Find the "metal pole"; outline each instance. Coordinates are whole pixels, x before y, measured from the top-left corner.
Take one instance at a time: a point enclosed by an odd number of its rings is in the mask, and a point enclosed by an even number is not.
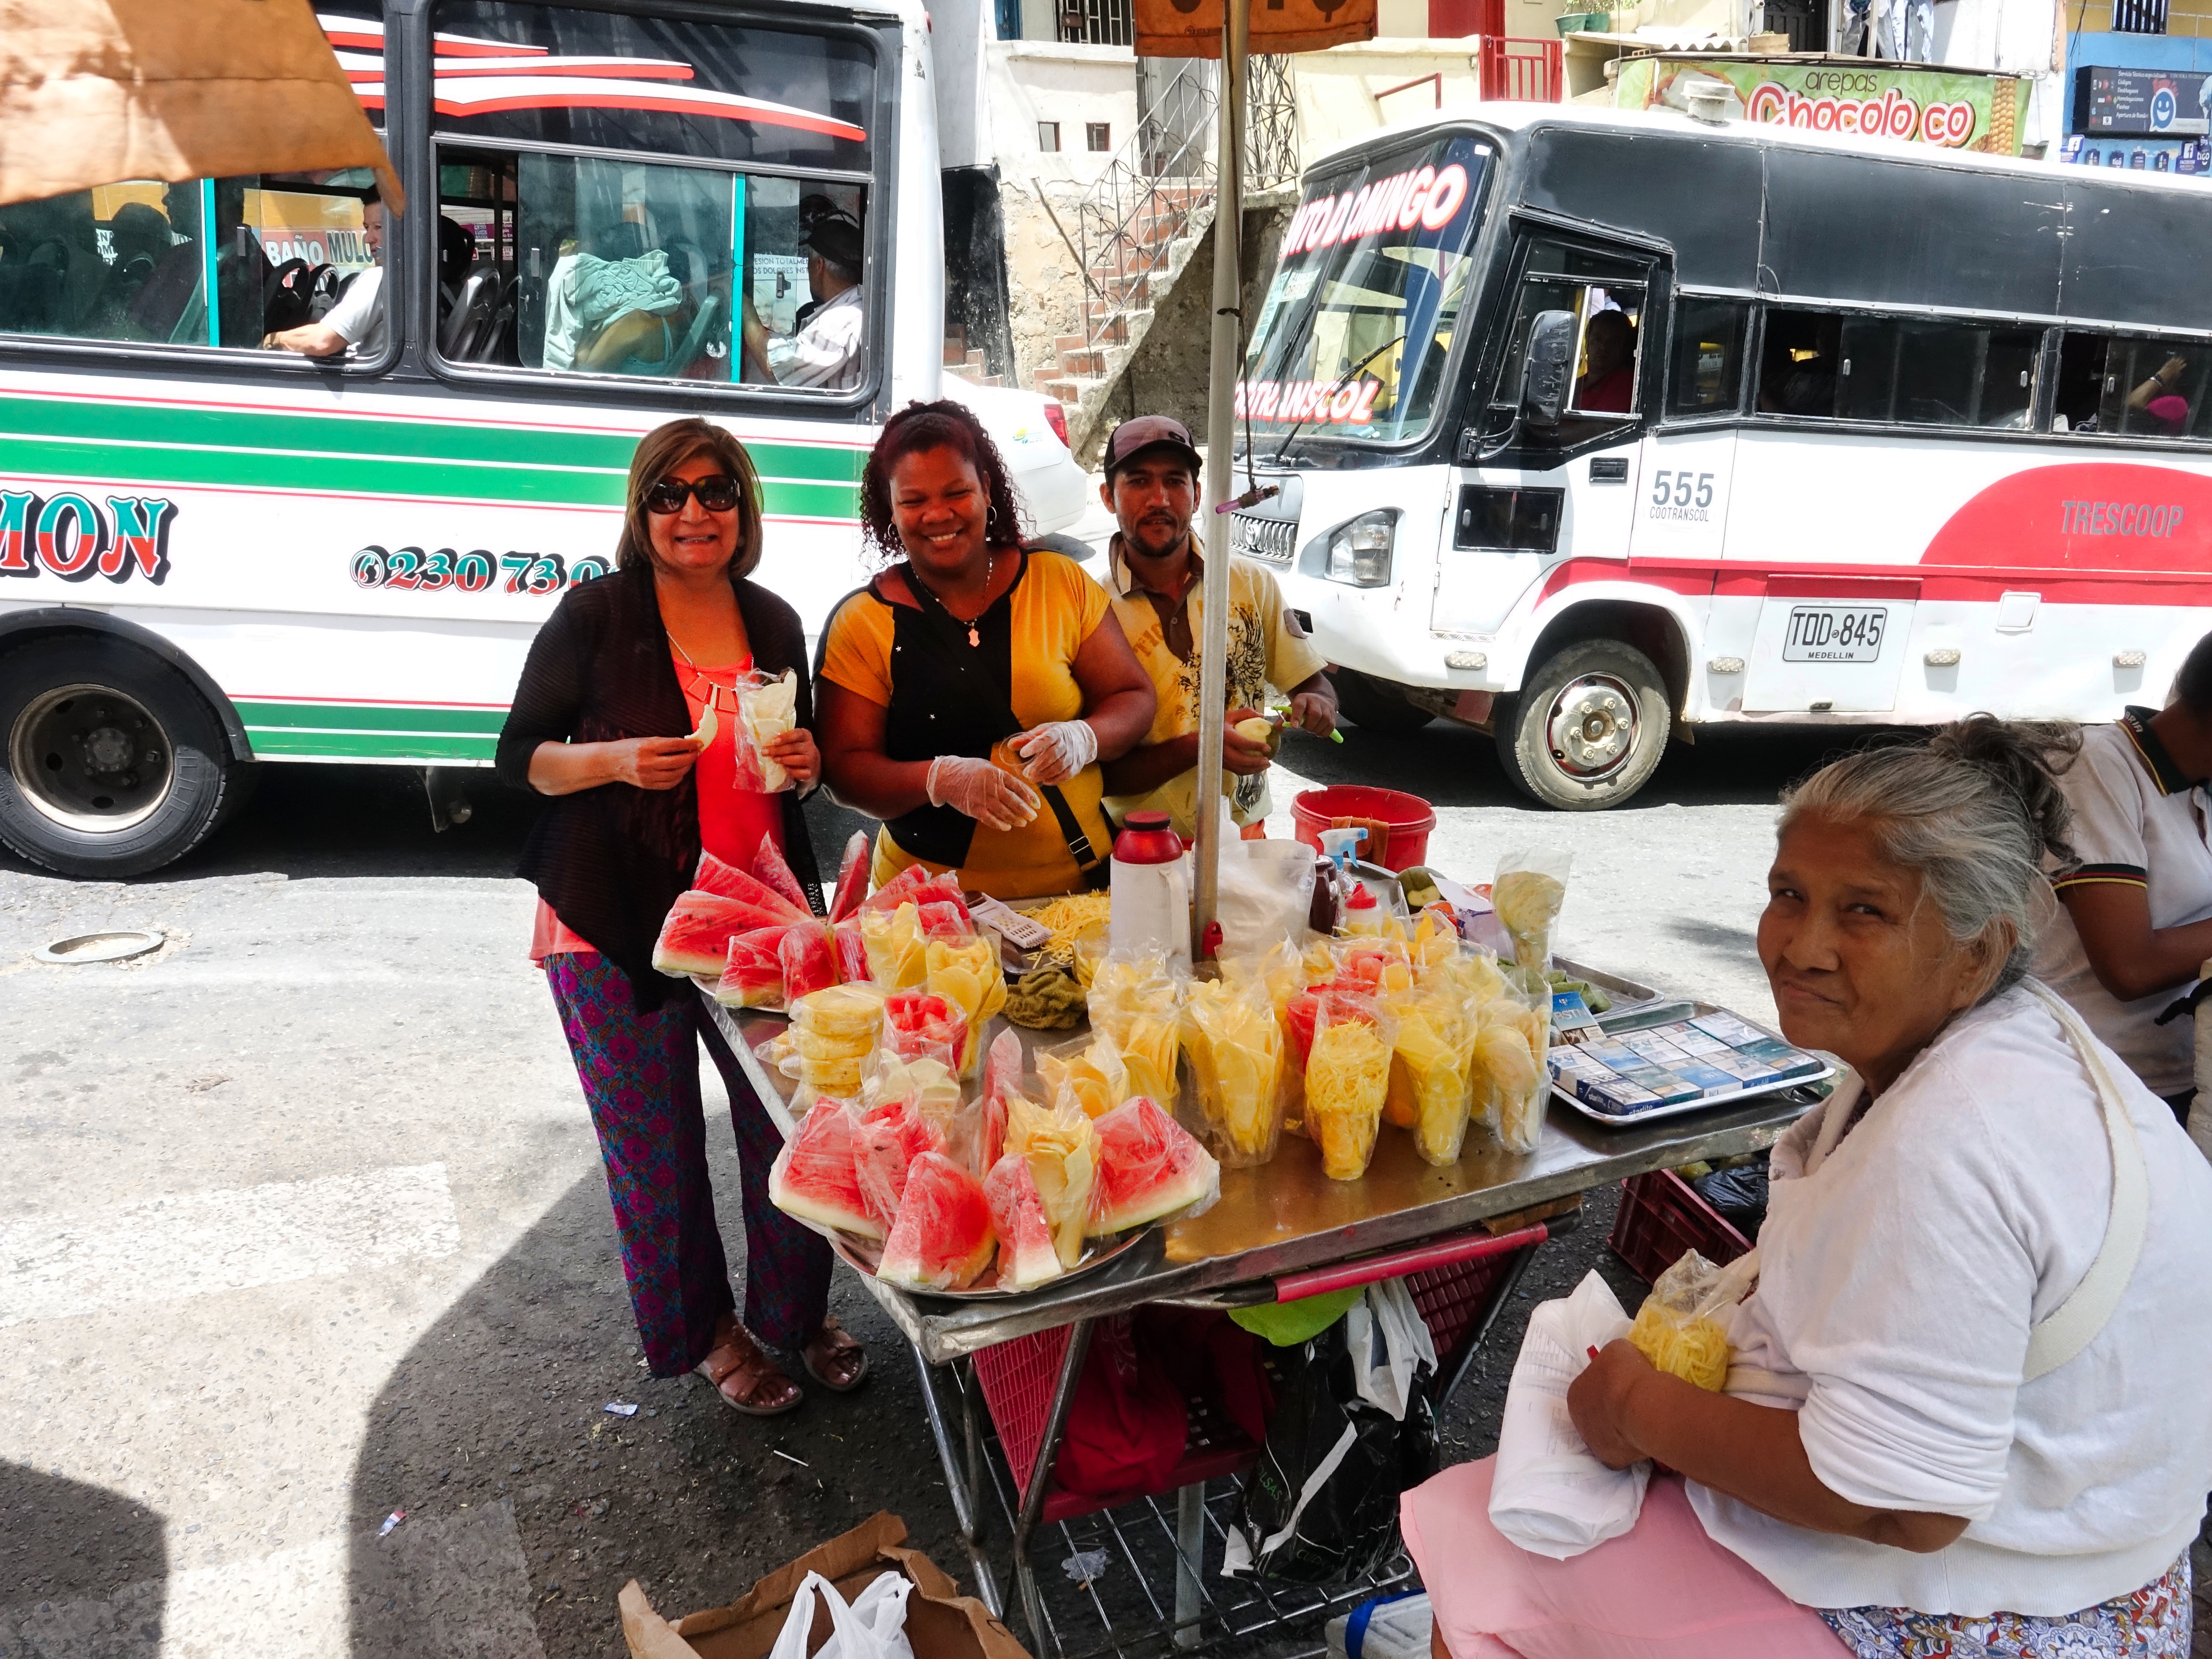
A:
[[[1225,715],[1225,665],[1230,586],[1228,520],[1213,510],[1233,495],[1234,391],[1241,373],[1240,344],[1242,192],[1245,68],[1249,50],[1249,0],[1225,0],[1218,116],[1217,195],[1212,240],[1214,262],[1204,524],[1206,544],[1199,653],[1200,674],[1197,813],[1192,926],[1193,957],[1202,957],[1216,908],[1221,821],[1220,765]]]
[[[1200,1645],[1202,1589],[1200,1584],[1205,1536],[1205,1483],[1200,1480],[1177,1491],[1176,1557],[1174,1645],[1182,1650]]]

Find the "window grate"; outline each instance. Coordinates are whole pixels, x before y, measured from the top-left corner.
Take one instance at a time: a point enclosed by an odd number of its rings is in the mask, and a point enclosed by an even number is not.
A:
[[[1060,0],[1060,35],[1063,42],[1127,46],[1133,45],[1133,0]]]
[[[2114,0],[2112,16],[2113,32],[2142,34],[2165,35],[2168,27],[2168,0]]]

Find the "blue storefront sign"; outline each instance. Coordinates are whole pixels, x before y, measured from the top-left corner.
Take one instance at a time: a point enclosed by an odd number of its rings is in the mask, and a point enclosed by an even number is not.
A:
[[[2133,68],[2088,65],[2075,69],[2072,131],[2094,137],[2138,136],[2176,138],[2212,132],[2212,73],[2197,70]]]

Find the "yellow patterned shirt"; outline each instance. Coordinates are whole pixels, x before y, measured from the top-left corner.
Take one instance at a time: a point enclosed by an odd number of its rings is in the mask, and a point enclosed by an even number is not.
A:
[[[1266,708],[1269,686],[1285,691],[1326,668],[1326,659],[1287,611],[1273,575],[1248,560],[1231,559],[1225,708]],[[1185,661],[1169,647],[1157,609],[1132,576],[1119,535],[1110,548],[1108,594],[1130,645],[1158,689],[1158,708],[1145,743],[1157,744],[1197,730],[1199,665]],[[1105,805],[1118,823],[1132,810],[1167,811],[1176,831],[1187,838],[1195,835],[1195,769],[1181,774],[1143,797],[1109,797]],[[1238,827],[1263,821],[1272,809],[1266,773],[1242,779],[1224,772],[1221,785]],[[1193,581],[1186,599],[1194,638],[1202,637],[1202,583]],[[1194,533],[1193,554],[1203,552]]]

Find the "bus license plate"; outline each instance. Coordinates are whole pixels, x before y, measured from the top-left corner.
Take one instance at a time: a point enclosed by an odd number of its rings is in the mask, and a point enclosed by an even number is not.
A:
[[[1878,659],[1886,624],[1886,607],[1793,606],[1782,654],[1784,661],[1796,663],[1870,663]]]

